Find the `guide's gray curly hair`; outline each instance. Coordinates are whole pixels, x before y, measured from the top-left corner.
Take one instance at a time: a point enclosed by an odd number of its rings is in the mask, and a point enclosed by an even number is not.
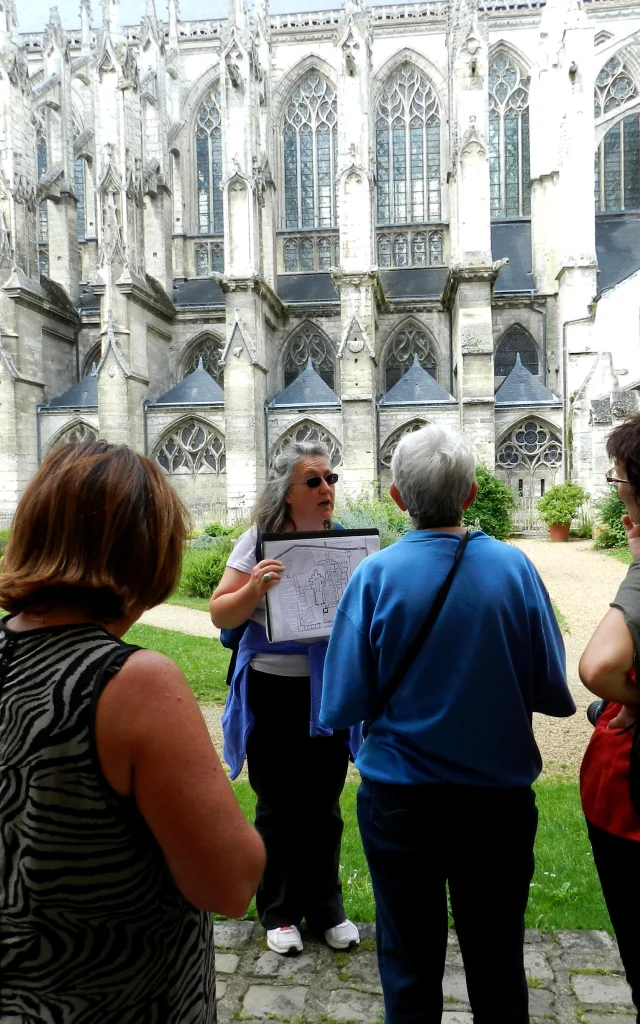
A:
[[[288,506],[285,501],[285,497],[290,488],[295,467],[302,457],[322,457],[330,464],[330,454],[328,448],[321,441],[293,442],[287,445],[274,459],[270,467],[266,483],[253,511],[253,520],[264,533],[282,532],[290,520]]]

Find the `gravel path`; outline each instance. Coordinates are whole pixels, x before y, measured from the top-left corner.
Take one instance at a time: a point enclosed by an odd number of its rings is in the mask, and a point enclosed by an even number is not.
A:
[[[579,711],[571,719],[556,719],[535,715],[534,727],[547,774],[565,774],[575,778],[591,731],[584,711],[592,698],[580,683],[577,670],[580,656],[593,631],[605,612],[627,570],[626,566],[607,556],[593,550],[591,541],[573,541],[567,544],[554,544],[542,538],[512,541],[530,557],[540,573],[556,606],[566,618],[570,631],[564,638],[567,657],[568,679]],[[216,637],[220,633],[212,624],[206,612],[174,605],[163,605],[145,613],[140,621],[147,624],[201,636]],[[203,706],[202,711],[217,749],[221,752],[222,742],[220,726],[221,707]]]

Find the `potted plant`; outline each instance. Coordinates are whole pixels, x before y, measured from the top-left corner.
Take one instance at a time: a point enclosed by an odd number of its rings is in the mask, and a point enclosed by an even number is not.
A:
[[[562,542],[568,541],[571,520],[588,497],[587,492],[579,485],[568,482],[553,487],[537,501],[537,507],[541,518],[549,528],[549,534],[551,541]]]

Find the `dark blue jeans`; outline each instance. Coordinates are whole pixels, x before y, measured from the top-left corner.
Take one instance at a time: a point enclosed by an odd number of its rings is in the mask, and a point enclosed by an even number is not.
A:
[[[373,884],[376,907],[377,950],[386,1010],[386,1024],[440,1024],[443,1010],[442,982],[446,956],[448,925],[446,885],[448,881],[453,916],[461,948],[474,1024],[528,1024],[528,989],[523,962],[524,918],[534,866],[533,849],[537,825],[536,797],[530,788],[504,789],[452,785],[408,786],[374,783],[364,778],[358,793],[358,822]]]

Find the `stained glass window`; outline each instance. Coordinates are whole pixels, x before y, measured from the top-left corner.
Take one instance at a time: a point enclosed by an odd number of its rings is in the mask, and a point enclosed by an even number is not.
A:
[[[386,268],[391,267],[392,263],[391,258],[391,239],[389,235],[380,235],[377,240],[378,264],[381,268]]]
[[[500,53],[491,60],[489,71],[489,91],[490,95],[489,128],[490,207],[492,217],[521,217],[531,215],[528,84],[520,68],[506,54]]]
[[[531,419],[518,424],[503,441],[499,447],[496,456],[496,470],[499,475],[504,474],[510,483],[515,473],[518,481],[525,475],[527,482],[527,496],[534,495],[534,479],[547,479],[553,484],[557,470],[561,467],[563,458],[562,443],[558,434],[549,426],[536,420]],[[518,482],[518,488],[520,495],[525,492]]]
[[[398,428],[385,443],[380,454],[380,463],[383,468],[390,469],[393,456],[397,448],[400,441],[406,434],[418,431],[426,425],[425,421],[419,420],[415,420]]]
[[[596,152],[595,165],[595,189],[596,211],[604,212],[640,209],[640,115],[634,113],[615,124],[605,135]]]
[[[226,470],[226,456],[224,439],[219,432],[202,421],[194,419],[183,424],[164,438],[162,443],[155,452],[155,459],[159,466],[169,475],[194,475],[202,473],[214,473],[218,475]]]
[[[413,235],[411,245],[411,256],[413,266],[424,266],[426,263],[427,252],[426,247],[426,237],[424,233],[420,232]]]
[[[296,379],[305,368],[310,358],[314,368],[321,378],[333,389],[335,384],[335,373],[334,354],[330,341],[312,323],[306,322],[293,335],[287,345],[284,358],[284,386],[286,387]]]
[[[310,421],[302,421],[285,434],[273,448],[270,457],[270,463],[286,449],[288,445],[294,442],[309,442],[318,441],[324,444],[329,452],[329,462],[332,467],[340,465],[342,457],[342,451],[339,442],[330,434],[317,424]]]
[[[318,266],[319,270],[330,270],[332,265],[332,239],[329,237],[323,237],[318,240]]]
[[[387,351],[385,359],[385,392],[389,391],[404,375],[410,368],[416,355],[421,366],[436,379],[437,377],[437,364],[432,344],[425,330],[417,325],[410,324],[401,329],[394,337]]]
[[[441,216],[440,116],[438,99],[432,86],[418,69],[407,63],[395,71],[384,87],[377,105],[376,118],[377,210],[377,220],[380,225],[432,221],[438,221]]]
[[[183,378],[196,370],[201,359],[206,372],[212,377],[223,387],[224,367],[221,361],[222,346],[219,340],[211,335],[204,336],[189,350],[183,365]]]
[[[337,163],[337,97],[333,87],[318,71],[312,71],[296,88],[286,108],[283,133],[284,159],[285,227],[310,229],[336,226],[336,200],[335,183]]]
[[[195,249],[196,277],[207,277],[211,272],[224,273],[224,250],[223,241],[214,241],[197,243]]]
[[[36,136],[36,167],[38,181],[42,178],[48,169],[48,142],[47,133],[46,110],[37,111],[34,121]],[[39,205],[38,216],[38,243],[46,243],[48,239],[48,213],[46,200]],[[47,271],[41,269],[40,273],[48,273],[48,254],[46,254]]]
[[[86,200],[85,177],[85,160],[79,159],[74,162],[74,189],[77,200],[76,212],[77,230],[77,236],[79,241],[84,241],[86,237]]]
[[[533,338],[525,328],[518,324],[514,324],[506,330],[499,342],[495,352],[494,371],[495,375],[506,377],[515,366],[518,353],[522,363],[532,374],[537,375],[539,371],[539,365],[537,349]]]
[[[443,251],[443,231],[433,231],[429,233],[429,262],[431,266],[442,265],[444,260]]]
[[[198,233],[203,234],[221,234],[223,230],[223,199],[220,187],[222,179],[222,137],[219,84],[216,84],[200,108],[196,123],[196,168]]]
[[[603,67],[596,78],[594,98],[594,112],[596,119],[619,107],[638,96],[638,91],[631,75],[620,57],[614,55]]]

